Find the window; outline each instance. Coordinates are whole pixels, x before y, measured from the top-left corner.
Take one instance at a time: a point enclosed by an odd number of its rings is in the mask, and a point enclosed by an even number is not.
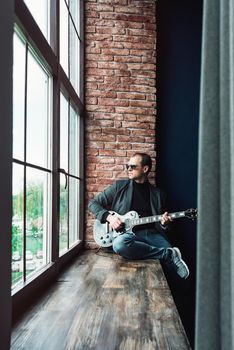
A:
[[[80,21],[82,11],[83,1],[79,0],[60,1],[44,0],[38,2],[31,0],[18,0],[15,7],[16,15],[13,48],[14,53],[13,62],[13,206],[12,229],[12,287],[19,290],[26,286],[27,282],[37,278],[62,256],[78,245],[81,240],[80,229],[82,225],[80,212],[82,205],[80,194],[82,190],[82,156],[83,104],[80,98],[82,82],[80,69],[80,65],[83,48]]]
[[[51,198],[52,182],[51,159],[51,110],[50,106],[51,96],[51,75],[43,66],[39,58],[35,53],[20,31],[16,28],[14,35],[13,91],[13,182],[12,255],[12,281],[13,285],[20,281],[25,281],[32,274],[45,265],[50,261],[49,246],[49,242],[51,239]]]
[[[79,136],[80,132],[79,123],[79,117],[74,108],[61,92],[60,103],[60,163],[61,167],[60,184],[60,243],[59,248],[61,254],[76,242],[79,238],[78,234],[79,204],[79,182],[80,178],[79,169]]]
[[[41,30],[45,37],[49,40],[49,3],[51,3],[47,0],[42,0],[38,1],[32,0],[24,0],[24,1],[31,13]]]
[[[80,49],[80,45],[81,40],[80,35],[80,18],[79,13],[80,5],[78,0],[60,0],[60,12],[61,16],[60,27],[60,61],[63,68],[71,81],[74,88],[79,96],[79,83]]]

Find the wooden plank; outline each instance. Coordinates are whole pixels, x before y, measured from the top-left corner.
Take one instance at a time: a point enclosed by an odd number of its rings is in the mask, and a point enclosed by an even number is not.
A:
[[[114,254],[85,252],[60,276],[56,284],[48,290],[48,292],[23,318],[14,328],[12,334],[12,349],[49,349],[84,350],[89,349],[112,350],[138,350],[173,349],[186,350],[190,348],[185,332],[159,262],[151,260],[145,261],[127,261]]]

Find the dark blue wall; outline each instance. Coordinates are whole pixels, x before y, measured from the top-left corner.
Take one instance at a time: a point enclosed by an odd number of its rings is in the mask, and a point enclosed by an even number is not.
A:
[[[178,211],[197,206],[197,180],[198,136],[199,104],[201,49],[202,19],[202,0],[191,1],[185,0],[162,0],[157,2],[157,128],[156,132],[157,138],[156,148],[157,152],[157,162],[156,181],[158,186],[163,188],[168,193],[168,211]],[[191,273],[187,280],[178,279],[165,270],[165,272],[188,337],[192,346],[194,341],[195,299],[196,257],[196,223],[183,219],[173,222],[173,231],[169,236],[173,245],[180,248],[184,259],[189,266]]]

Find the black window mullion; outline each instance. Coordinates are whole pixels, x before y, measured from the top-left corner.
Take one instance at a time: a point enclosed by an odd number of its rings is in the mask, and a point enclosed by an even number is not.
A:
[[[26,43],[25,50],[25,85],[24,94],[25,92],[24,101],[24,168],[23,193],[23,203],[24,201],[23,210],[23,280],[25,283],[26,279],[26,204],[26,162],[27,142],[27,103],[28,73],[28,43]]]
[[[51,254],[51,258],[53,262],[57,261],[59,257],[59,212],[60,190],[59,192],[60,184],[60,176],[58,170],[60,166],[60,100],[60,78],[58,66],[59,66],[59,52],[60,48],[59,35],[59,27],[60,9],[59,0],[50,0],[50,9],[51,7],[50,20],[51,46],[53,47],[55,54],[57,58],[56,67],[56,73],[53,77],[52,105],[52,123],[53,127],[52,144],[52,157],[53,155],[52,164],[53,173],[52,180],[52,235]]]
[[[70,175],[69,177],[70,171],[70,98],[68,101],[68,246],[67,244],[68,250],[70,245],[69,242],[69,238],[70,230],[69,225],[70,207]]]
[[[49,173],[53,172],[50,169],[46,168],[30,163],[26,162],[16,159],[13,158],[13,160],[15,163],[25,165],[26,167],[30,167],[38,170],[44,171]]]
[[[68,77],[70,81],[70,78],[70,55],[71,50],[70,47],[70,21],[69,8],[68,11]]]

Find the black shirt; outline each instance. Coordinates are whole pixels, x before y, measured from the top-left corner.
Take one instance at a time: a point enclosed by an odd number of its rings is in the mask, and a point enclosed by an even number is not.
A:
[[[131,210],[133,210],[137,212],[139,216],[140,217],[142,217],[153,216],[150,203],[150,194],[149,183],[148,181],[143,183],[138,183],[134,181],[133,184],[133,195],[131,205]],[[155,225],[156,224],[152,223],[150,224],[146,224],[137,226],[133,228],[134,233],[135,232],[146,228],[155,229]]]

